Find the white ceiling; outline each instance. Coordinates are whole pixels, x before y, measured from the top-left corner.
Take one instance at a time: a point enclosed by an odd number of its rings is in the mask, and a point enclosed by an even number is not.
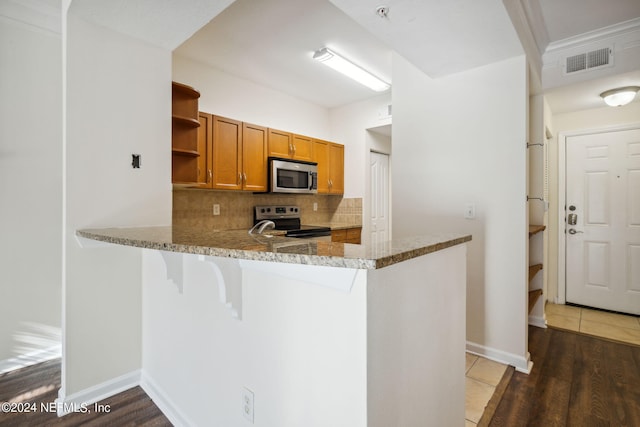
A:
[[[388,16],[380,17],[376,12],[380,0],[260,0],[237,0],[174,52],[176,54],[200,61],[235,75],[326,107],[335,107],[371,97],[376,94],[312,60],[313,51],[324,46],[329,47],[386,81],[392,83],[392,50],[396,51],[433,78],[487,64],[521,54],[522,50],[508,16],[500,0],[393,0],[387,2]]]
[[[532,0],[539,1],[547,33],[551,42],[555,42],[632,19],[640,16],[640,0]]]
[[[390,48],[378,40],[326,0],[259,0],[237,0],[173,52],[178,55],[202,62],[231,74],[326,107],[334,107],[370,97],[377,93],[356,83],[312,59],[314,51],[323,47],[329,47],[370,71],[387,82],[391,82],[391,68],[392,52]]]
[[[213,0],[72,0],[72,10],[99,24],[169,49],[177,48],[175,52],[201,61],[236,75],[327,107],[332,107],[376,95],[311,60],[312,50],[328,45],[393,84],[391,70],[392,49],[434,78],[522,54],[522,49],[505,8],[506,3],[516,3],[535,14],[534,35],[541,51],[571,38],[578,41],[585,32],[590,34],[615,23],[640,17],[640,0],[329,0]],[[553,112],[593,108],[602,90],[627,84],[640,85],[636,68],[621,74],[612,68],[603,80],[596,79],[554,89],[548,95]],[[374,12],[379,5],[388,5],[389,15],[382,19]],[[182,45],[177,47],[207,22],[204,27]]]

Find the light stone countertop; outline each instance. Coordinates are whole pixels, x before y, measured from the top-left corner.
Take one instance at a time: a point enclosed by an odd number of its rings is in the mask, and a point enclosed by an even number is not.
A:
[[[157,250],[251,260],[362,269],[377,269],[470,241],[472,235],[457,233],[448,233],[419,236],[403,239],[396,239],[375,245],[360,245],[290,238],[284,237],[277,232],[263,235],[249,235],[247,230],[211,231],[199,229],[188,229],[166,226],[160,227],[86,229],[76,231],[77,235],[84,238],[109,243]]]

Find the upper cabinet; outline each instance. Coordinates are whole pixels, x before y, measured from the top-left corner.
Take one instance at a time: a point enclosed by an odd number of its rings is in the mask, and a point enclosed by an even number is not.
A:
[[[199,117],[200,127],[198,128],[197,145],[197,149],[200,154],[197,161],[197,186],[204,188],[211,188],[212,176],[212,148],[211,144],[213,128],[213,117],[211,114],[200,112]]]
[[[344,194],[344,149],[343,145],[256,125],[199,111],[198,106],[199,92],[190,86],[172,82],[172,183],[201,188],[266,192],[268,188],[268,157],[287,158],[318,163],[318,194]]]
[[[219,189],[223,189],[238,190],[242,189],[243,180],[242,155],[242,122],[214,115],[213,118],[213,172],[212,188]]]
[[[243,178],[243,189],[249,191],[259,192],[267,190],[267,181],[268,171],[267,158],[268,136],[268,128],[247,123],[243,123],[243,146],[242,150]]]
[[[273,157],[288,158],[305,161],[312,161],[313,157],[313,142],[312,138],[294,134],[288,132],[272,129],[268,129],[268,156]]]
[[[339,144],[317,139],[313,141],[313,160],[318,163],[318,193],[323,194],[344,194],[344,146]]]
[[[172,82],[172,183],[190,184],[199,183],[198,168],[202,157],[206,158],[206,153],[199,152],[198,141],[198,129],[201,124],[198,113],[198,100],[200,93],[192,87],[180,83]]]
[[[208,178],[207,185],[200,186],[206,188],[261,192],[267,190],[267,128],[219,116],[201,113],[201,116],[210,117],[211,129],[210,133],[200,132],[201,136],[208,135],[207,145],[211,154],[211,159],[207,174]]]
[[[313,139],[302,135],[292,134],[293,154],[292,158],[295,159],[305,161],[313,161]]]

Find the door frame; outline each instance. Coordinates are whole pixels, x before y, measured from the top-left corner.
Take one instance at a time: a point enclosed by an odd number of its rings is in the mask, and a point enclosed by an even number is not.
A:
[[[367,172],[368,179],[367,192],[367,214],[366,222],[368,226],[367,230],[367,241],[369,241],[371,234],[371,210],[369,201],[370,201],[372,197],[371,174],[371,153],[387,156],[388,166],[387,189],[388,212],[387,213],[387,236],[390,241],[392,237],[392,229],[391,225],[392,221],[391,214],[392,216],[391,201],[391,154],[378,149],[371,148],[368,153],[368,164],[369,166]]]
[[[557,212],[558,228],[557,232],[558,236],[557,291],[557,304],[566,304],[566,231],[565,216],[566,194],[566,146],[568,137],[600,134],[621,131],[640,129],[640,122],[630,124],[609,126],[598,128],[573,131],[563,131],[559,133],[558,140],[558,201]]]

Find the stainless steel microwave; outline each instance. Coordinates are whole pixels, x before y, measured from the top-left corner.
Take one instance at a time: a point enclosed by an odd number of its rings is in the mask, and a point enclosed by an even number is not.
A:
[[[317,193],[317,163],[313,162],[308,162],[279,158],[269,158],[269,191],[275,193],[292,193],[313,194]]]

